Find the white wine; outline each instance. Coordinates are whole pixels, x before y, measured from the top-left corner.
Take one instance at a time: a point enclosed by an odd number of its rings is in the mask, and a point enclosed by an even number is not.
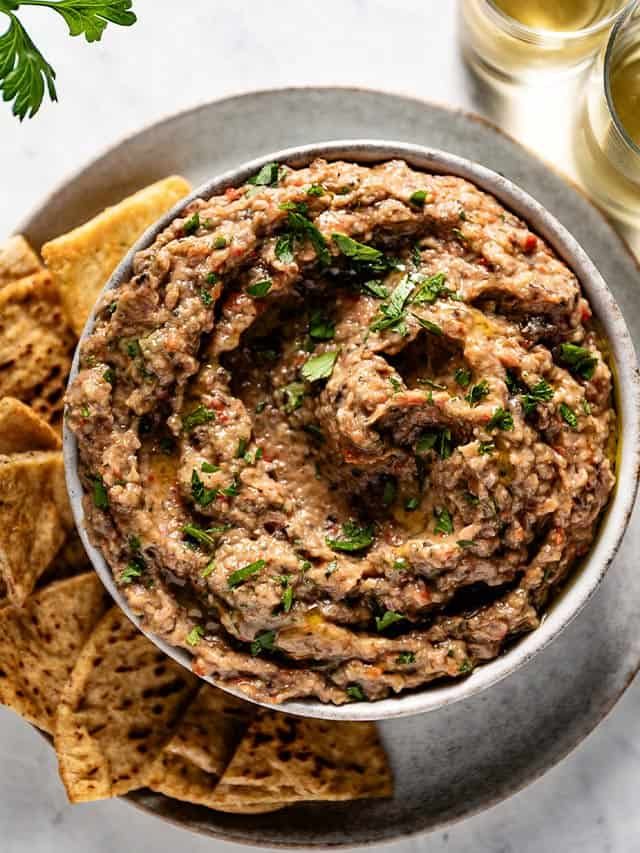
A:
[[[533,82],[551,74],[582,68],[592,59],[604,42],[617,13],[624,7],[626,0],[461,0],[461,37],[465,56],[475,70],[507,82],[526,80]]]
[[[627,53],[620,57],[611,72],[610,83],[612,97],[615,108],[621,123],[627,133],[636,144],[640,147],[640,27],[638,27],[638,43],[631,46]]]
[[[619,10],[623,4],[617,0],[493,0],[494,6],[513,19],[530,28],[558,32],[576,32],[590,27]]]

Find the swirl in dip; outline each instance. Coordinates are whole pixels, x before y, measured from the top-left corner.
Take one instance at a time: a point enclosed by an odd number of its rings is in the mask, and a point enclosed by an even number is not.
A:
[[[319,160],[303,170],[268,164],[247,185],[208,200],[198,199],[135,259],[132,279],[104,295],[94,329],[82,347],[81,369],[67,396],[67,418],[79,444],[87,527],[133,609],[154,633],[194,653],[193,670],[265,702],[311,697],[334,703],[377,699],[445,677],[461,677],[496,655],[519,634],[535,629],[553,592],[590,547],[614,483],[615,424],[610,377],[578,281],[543,241],[491,196],[457,177],[419,173],[398,160],[373,167]]]

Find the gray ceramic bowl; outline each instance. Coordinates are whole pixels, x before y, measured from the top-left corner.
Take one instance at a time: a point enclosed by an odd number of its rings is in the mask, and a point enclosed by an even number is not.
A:
[[[536,631],[527,635],[502,656],[478,668],[467,678],[452,684],[436,685],[374,703],[356,703],[337,707],[314,701],[289,702],[275,707],[282,711],[309,717],[346,720],[380,720],[423,713],[469,698],[492,686],[521,667],[556,638],[581,610],[599,585],[615,555],[629,520],[637,489],[640,452],[640,386],[633,344],[621,312],[602,277],[584,250],[559,222],[529,195],[503,176],[468,160],[440,151],[403,143],[368,140],[323,143],[288,149],[269,154],[219,176],[200,187],[168,213],[144,234],[115,271],[105,289],[115,288],[130,277],[134,253],[149,246],[191,200],[221,193],[228,187],[240,185],[267,163],[277,160],[299,168],[318,156],[331,160],[346,159],[367,164],[400,157],[417,169],[456,175],[469,180],[496,197],[550,244],[578,277],[610,344],[616,379],[616,400],[619,417],[620,438],[617,485],[594,545],[566,588],[555,602]],[[67,483],[76,525],[94,567],[113,598],[133,622],[164,652],[189,669],[191,656],[148,632],[130,609],[115,583],[104,557],[89,541],[85,529],[75,436],[65,427],[64,449]],[[95,319],[92,314],[85,327],[80,343],[91,333]],[[72,364],[70,383],[77,375],[79,348]]]

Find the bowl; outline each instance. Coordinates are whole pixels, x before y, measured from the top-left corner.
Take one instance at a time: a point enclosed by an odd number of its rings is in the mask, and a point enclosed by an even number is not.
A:
[[[618,549],[630,517],[637,489],[640,460],[640,383],[634,346],[620,309],[595,265],[570,233],[536,200],[503,176],[469,160],[441,151],[393,141],[357,140],[313,144],[274,152],[227,172],[202,185],[143,234],[112,275],[104,290],[114,289],[131,276],[134,254],[152,244],[158,234],[194,199],[223,193],[228,187],[240,185],[267,163],[277,161],[300,168],[319,156],[329,160],[343,159],[368,164],[400,157],[419,170],[461,176],[491,194],[522,219],[548,243],[577,276],[610,347],[619,425],[617,483],[592,548],[546,613],[540,626],[491,662],[481,665],[465,680],[437,684],[376,702],[332,706],[315,700],[291,701],[279,705],[259,704],[296,715],[337,720],[382,720],[429,712],[475,696],[519,669],[552,642],[583,608],[604,577]],[[75,522],[92,564],[116,603],[157,647],[190,670],[191,656],[146,630],[117,587],[102,553],[90,543],[85,527],[76,438],[65,425],[64,436],[64,456],[68,489]],[[77,376],[80,347],[93,328],[95,320],[93,313],[84,329],[71,367],[70,384]],[[249,698],[208,678],[211,683],[241,698]]]

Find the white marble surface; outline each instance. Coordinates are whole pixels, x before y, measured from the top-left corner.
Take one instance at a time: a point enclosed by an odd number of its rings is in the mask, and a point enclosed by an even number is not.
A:
[[[351,84],[406,93],[496,116],[495,105],[481,93],[461,65],[455,41],[455,0],[281,0],[275,4],[253,0],[135,0],[140,19],[134,30],[108,31],[102,44],[90,46],[67,39],[62,24],[42,9],[26,10],[34,34],[58,73],[60,104],[45,107],[38,119],[20,126],[0,104],[0,237],[7,233],[50,188],[109,144],[164,115],[227,94],[259,88],[307,84]],[[568,759],[527,790],[490,811],[427,838],[403,842],[386,849],[440,853],[627,853],[640,850],[640,813],[636,793],[640,762],[640,685],[635,684],[598,730]],[[121,853],[178,849],[193,852],[234,847],[195,837],[161,824],[120,802],[69,807],[57,778],[55,760],[49,747],[23,721],[0,709],[0,852],[8,853]],[[563,143],[547,120],[544,134],[536,131],[528,120],[512,123],[512,130],[530,144],[535,134],[541,152],[562,166]],[[559,114],[566,112],[561,96],[555,96]]]

